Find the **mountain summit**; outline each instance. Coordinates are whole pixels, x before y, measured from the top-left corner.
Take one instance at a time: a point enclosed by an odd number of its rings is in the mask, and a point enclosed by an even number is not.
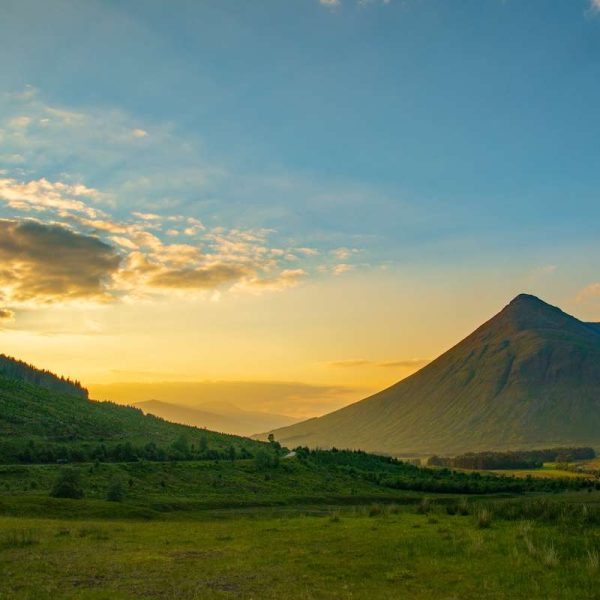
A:
[[[356,448],[399,455],[405,454],[456,453],[472,451],[543,447],[558,445],[588,445],[600,447],[600,325],[581,321],[531,295],[520,294],[499,313],[458,344],[416,373],[375,395],[327,415],[274,431],[276,439],[287,446],[298,446]]]

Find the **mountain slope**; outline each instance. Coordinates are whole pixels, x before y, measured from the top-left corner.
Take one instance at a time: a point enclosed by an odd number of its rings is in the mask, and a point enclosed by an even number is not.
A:
[[[183,438],[197,447],[201,443],[213,452],[225,454],[232,445],[239,451],[244,449],[251,454],[261,445],[257,442],[246,438],[218,433],[184,425],[170,423],[158,417],[143,414],[139,409],[114,404],[110,402],[96,402],[82,397],[45,388],[14,377],[10,377],[0,374],[0,462],[7,462],[16,457],[25,446],[33,444],[53,449],[77,449],[80,456],[89,456],[89,450],[100,444],[110,450],[120,444],[128,443],[139,448],[151,443],[161,448],[167,448]]]
[[[47,370],[39,369],[29,364],[4,354],[0,354],[0,375],[4,376],[10,379],[16,379],[28,382],[50,390],[73,395],[83,398],[88,398],[88,390],[81,386],[79,382],[63,377],[58,376]]]
[[[135,403],[134,406],[141,409],[144,413],[158,416],[172,422],[206,428],[216,431],[231,433],[238,435],[250,435],[268,429],[287,426],[299,420],[280,415],[250,411],[246,411],[225,403],[204,403],[195,408],[158,400],[150,400]]]
[[[373,396],[327,415],[274,431],[276,439],[287,446],[345,447],[398,454],[458,453],[468,451],[567,445],[589,445],[600,448],[600,326],[582,322],[533,296],[521,294],[497,315],[447,352],[412,376]]]

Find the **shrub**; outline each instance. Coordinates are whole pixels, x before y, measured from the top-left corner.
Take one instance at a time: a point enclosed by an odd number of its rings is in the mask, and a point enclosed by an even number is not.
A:
[[[454,504],[447,504],[446,507],[446,512],[447,514],[452,516],[456,515],[457,511],[457,506]]]
[[[382,505],[378,504],[372,504],[369,509],[368,514],[371,517],[379,516],[383,513],[383,509]]]
[[[81,482],[81,477],[79,471],[72,469],[63,469],[59,474],[54,484],[50,496],[58,498],[62,498],[79,499],[83,498],[84,494],[83,488]]]
[[[277,467],[279,463],[279,459],[278,455],[261,448],[256,452],[255,459],[255,465],[258,470],[266,470],[272,468]]]
[[[114,478],[110,483],[108,488],[106,497],[108,501],[116,502],[120,502],[124,500],[125,494],[125,489],[122,480],[119,478]]]

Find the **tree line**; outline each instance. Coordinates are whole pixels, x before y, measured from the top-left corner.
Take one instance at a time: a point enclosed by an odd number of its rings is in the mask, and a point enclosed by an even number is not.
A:
[[[47,370],[42,370],[37,368],[32,365],[1,353],[0,356],[0,374],[7,378],[21,380],[57,392],[68,394],[87,399],[89,395],[87,389],[82,386],[80,382],[57,375]]]
[[[481,470],[524,469],[537,469],[542,468],[544,463],[550,462],[561,463],[568,463],[576,461],[594,459],[597,455],[592,447],[569,447],[563,448],[559,447],[539,450],[491,452],[467,453],[452,457],[431,456],[427,462],[428,466]]]
[[[353,477],[362,479],[390,489],[419,491],[437,493],[484,494],[503,493],[550,492],[591,488],[600,488],[600,482],[579,478],[555,478],[551,479],[521,478],[475,472],[470,473],[443,468],[435,468],[419,467],[391,457],[371,454],[362,451],[340,450],[334,448],[329,451],[296,448],[297,457],[305,463],[332,467]],[[577,456],[584,454],[577,452]]]

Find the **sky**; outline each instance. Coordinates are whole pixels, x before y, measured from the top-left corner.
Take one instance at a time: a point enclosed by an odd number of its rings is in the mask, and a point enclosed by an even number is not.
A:
[[[237,400],[246,407],[302,417],[322,414],[396,382],[448,349],[521,292],[532,293],[583,319],[600,321],[600,114],[600,2],[587,0],[215,0],[132,1],[2,0],[0,7],[0,265],[0,351],[81,380],[95,397],[126,401],[152,397],[157,383],[201,384],[218,400],[220,389],[247,390]]]

